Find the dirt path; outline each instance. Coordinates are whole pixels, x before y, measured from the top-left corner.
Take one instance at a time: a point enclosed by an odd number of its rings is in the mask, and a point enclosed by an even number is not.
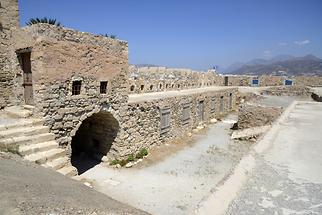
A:
[[[0,214],[3,215],[46,215],[50,214],[61,215],[93,215],[122,214],[146,214],[146,213],[114,200],[78,182],[61,175],[49,169],[47,169],[35,164],[29,163],[14,155],[0,153]]]
[[[248,151],[249,145],[231,141],[229,135],[232,120],[227,120],[210,126],[206,134],[201,134],[196,137],[197,142],[193,143],[163,159],[154,155],[149,158],[158,157],[158,162],[151,162],[143,168],[137,167],[130,169],[116,169],[102,165],[97,166],[83,174],[82,176],[94,182],[94,188],[120,201],[154,214],[191,214],[202,199],[209,195],[212,189],[230,173],[230,171],[242,156]],[[169,146],[169,149],[174,149]]]

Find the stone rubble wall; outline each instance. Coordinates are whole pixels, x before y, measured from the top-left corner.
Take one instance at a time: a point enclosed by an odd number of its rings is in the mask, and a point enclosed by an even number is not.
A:
[[[248,103],[244,103],[239,106],[238,113],[238,120],[237,125],[238,129],[244,129],[263,126],[272,124],[281,114],[283,110],[282,108],[278,107],[272,107],[264,106],[256,104]]]
[[[8,105],[13,103],[15,98],[14,95],[14,75],[11,68],[11,60],[9,56],[9,50],[12,45],[12,41],[11,39],[13,30],[19,28],[18,4],[18,0],[2,0],[0,3],[0,109]]]
[[[200,93],[182,96],[177,96],[173,97],[142,102],[130,102],[127,109],[125,136],[127,136],[128,153],[133,153],[133,151],[138,151],[141,147],[149,148],[153,146],[162,144],[173,141],[182,139],[186,142],[187,135],[200,124],[206,125],[210,123],[211,119],[215,118],[218,119],[236,108],[237,88],[232,88],[228,89],[212,91],[207,91]],[[160,109],[166,108],[170,106],[170,127],[167,133],[161,134],[160,123]],[[188,124],[183,125],[182,117],[183,105],[189,103],[190,105],[190,119]],[[204,121],[201,123],[198,121],[197,110],[199,101],[204,101]],[[220,97],[224,96],[224,111],[220,112]],[[211,99],[215,97],[215,110],[211,111]],[[229,107],[230,94],[232,94],[232,106]]]

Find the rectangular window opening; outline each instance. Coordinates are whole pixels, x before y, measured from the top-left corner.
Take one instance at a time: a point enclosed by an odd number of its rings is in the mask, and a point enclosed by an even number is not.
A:
[[[106,81],[101,81],[100,84],[100,94],[106,94],[107,92],[107,86],[108,82]]]
[[[83,81],[73,81],[72,86],[72,95],[79,95],[81,91],[81,82]]]

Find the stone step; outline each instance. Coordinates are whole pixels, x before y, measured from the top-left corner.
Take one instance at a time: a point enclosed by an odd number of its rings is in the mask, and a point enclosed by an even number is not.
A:
[[[42,134],[47,133],[49,132],[49,128],[46,126],[38,126],[34,127],[20,127],[6,130],[0,131],[0,139],[10,138],[13,137],[24,136],[28,136]]]
[[[29,110],[24,109],[23,107],[17,106],[10,106],[12,107],[8,107],[3,110],[8,114],[6,115],[8,115],[15,118],[27,118],[31,116],[33,112]]]
[[[65,150],[60,148],[55,148],[57,149],[52,149],[47,151],[35,153],[30,155],[25,156],[24,158],[32,162],[36,162],[38,164],[43,164],[49,161],[51,161],[57,158],[61,157],[66,156],[66,152]]]
[[[10,129],[20,128],[27,127],[38,126],[42,126],[44,122],[43,119],[39,119],[35,118],[33,119],[28,119],[20,120],[15,123],[0,125],[0,131],[2,131]]]
[[[60,157],[51,161],[50,161],[42,165],[47,168],[51,168],[55,170],[56,170],[60,169],[68,165],[69,163],[69,158],[67,156],[61,157]]]
[[[31,105],[23,105],[23,108],[27,110],[32,111],[36,108],[35,107]]]
[[[33,153],[42,152],[57,148],[58,148],[59,144],[55,141],[49,141],[47,142],[43,142],[35,144],[20,146],[19,149],[20,154],[25,155],[23,156],[29,155]]]
[[[57,172],[58,172],[66,176],[71,177],[77,175],[77,173],[78,173],[76,168],[70,165],[68,166],[66,166],[62,168],[57,170]]]
[[[9,145],[15,145],[13,144],[20,145],[24,145],[35,144],[43,142],[47,142],[50,141],[55,140],[55,135],[51,133],[46,133],[37,135],[29,136],[23,136],[13,137],[5,139],[0,139],[0,144]]]

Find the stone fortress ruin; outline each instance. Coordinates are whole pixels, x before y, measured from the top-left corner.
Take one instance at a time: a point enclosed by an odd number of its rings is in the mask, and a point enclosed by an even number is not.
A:
[[[18,146],[20,152],[26,159],[54,169],[63,174],[70,176],[82,172],[77,165],[83,154],[87,154],[101,161],[124,158],[145,148],[149,148],[185,137],[196,128],[209,124],[212,119],[217,119],[236,109],[236,102],[238,91],[237,86],[273,86],[288,85],[303,86],[310,85],[315,86],[322,85],[322,77],[299,77],[263,76],[259,77],[243,76],[222,76],[211,70],[205,72],[193,71],[186,69],[174,69],[162,67],[140,67],[130,66],[128,62],[128,45],[126,41],[99,36],[47,24],[37,24],[19,28],[18,0],[0,0],[0,32],[1,36],[0,49],[0,106],[6,114],[17,119],[14,123],[3,123],[0,127],[0,144]]]

